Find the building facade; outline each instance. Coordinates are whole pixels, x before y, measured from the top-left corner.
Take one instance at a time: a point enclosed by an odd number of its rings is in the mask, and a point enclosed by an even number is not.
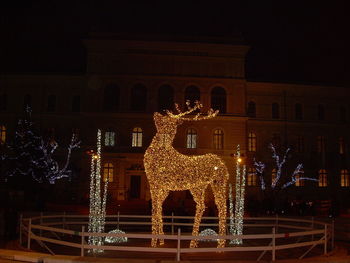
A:
[[[88,192],[90,157],[86,152],[95,148],[97,128],[102,129],[103,137],[102,171],[104,178],[109,177],[111,198],[115,202],[133,199],[150,200],[149,189],[143,166],[143,155],[156,132],[153,117],[154,112],[165,113],[166,109],[174,109],[175,102],[185,111],[186,101],[200,100],[205,111],[212,107],[221,111],[216,118],[197,122],[184,122],[177,130],[174,146],[180,152],[188,155],[211,153],[219,155],[225,162],[233,179],[235,169],[232,154],[239,143],[247,168],[247,198],[261,198],[261,183],[254,169],[254,159],[267,163],[264,175],[268,184],[276,172],[268,144],[273,143],[281,154],[287,147],[291,148],[284,170],[285,176],[292,172],[297,163],[303,163],[305,176],[320,179],[316,182],[300,180],[288,190],[293,198],[320,200],[334,199],[350,200],[349,163],[349,88],[338,87],[257,82],[250,82],[245,79],[245,57],[249,47],[240,44],[214,43],[201,43],[190,41],[148,41],[115,39],[96,36],[84,41],[87,51],[87,69],[84,75],[0,75],[0,90],[1,142],[5,143],[14,131],[16,121],[23,111],[24,104],[32,105],[34,122],[44,131],[50,130],[58,138],[69,138],[71,132],[78,133],[83,145],[81,151],[75,161],[79,171],[79,192],[82,197]],[[182,193],[170,198],[185,198]]]

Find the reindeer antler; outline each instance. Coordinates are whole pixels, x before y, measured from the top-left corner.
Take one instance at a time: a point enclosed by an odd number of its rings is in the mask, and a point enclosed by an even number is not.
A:
[[[167,110],[166,112],[169,117],[183,120],[188,121],[194,121],[203,120],[215,117],[219,112],[219,110],[214,111],[212,108],[208,110],[207,115],[205,116],[200,116],[202,115],[200,112],[196,114],[193,118],[190,118],[182,117],[193,112],[197,110],[197,109],[201,109],[203,106],[200,102],[196,100],[194,103],[195,104],[194,107],[191,107],[190,105],[190,101],[188,100],[187,99],[186,104],[188,110],[184,112],[181,112],[181,111],[178,104],[176,102],[175,104],[175,108],[178,113],[179,114],[175,114],[171,111]]]

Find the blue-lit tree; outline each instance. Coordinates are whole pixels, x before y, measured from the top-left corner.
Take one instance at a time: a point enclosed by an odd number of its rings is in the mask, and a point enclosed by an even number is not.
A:
[[[31,119],[31,108],[26,106],[24,117],[18,121],[13,140],[7,146],[6,153],[3,152],[2,159],[6,164],[6,175],[9,180],[15,181],[22,180],[25,182],[32,179],[40,183],[48,183],[53,184],[57,180],[62,178],[71,176],[72,172],[69,168],[69,164],[72,150],[79,147],[80,143],[74,133],[67,148],[67,154],[66,161],[61,168],[54,157],[55,151],[58,147],[58,143],[54,140],[49,138],[46,139],[35,129],[34,124]]]
[[[272,152],[272,159],[276,162],[274,167],[276,173],[274,178],[271,178],[271,183],[266,177],[265,170],[266,164],[260,161],[254,160],[255,173],[258,177],[260,182],[260,186],[265,198],[270,200],[273,204],[273,210],[276,210],[276,203],[281,201],[281,191],[287,189],[287,188],[296,184],[298,180],[318,181],[317,179],[303,176],[303,164],[297,164],[292,173],[289,175],[287,170],[284,167],[286,163],[290,148],[287,148],[283,155],[279,155],[276,150],[276,147],[271,143],[269,147]]]

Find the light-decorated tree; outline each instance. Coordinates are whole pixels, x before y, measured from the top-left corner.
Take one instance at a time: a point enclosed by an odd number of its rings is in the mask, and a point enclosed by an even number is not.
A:
[[[6,175],[9,181],[18,181],[23,180],[23,184],[33,179],[37,182],[54,184],[56,180],[66,177],[70,177],[72,172],[69,166],[72,150],[79,147],[81,143],[73,133],[70,143],[67,148],[67,155],[64,164],[60,167],[58,162],[55,158],[55,152],[58,147],[58,143],[52,138],[45,139],[35,128],[34,124],[31,117],[31,108],[26,106],[24,117],[18,121],[13,140],[6,146],[6,152],[2,154],[2,159],[6,164]]]
[[[258,177],[260,182],[260,187],[264,194],[266,199],[273,203],[273,210],[276,210],[276,203],[281,197],[282,191],[286,189],[291,186],[295,185],[299,181],[305,180],[314,181],[318,181],[317,179],[304,176],[303,164],[301,163],[297,164],[292,173],[288,175],[288,171],[285,167],[290,149],[288,147],[282,155],[278,154],[275,146],[271,143],[269,146],[272,152],[272,158],[275,164],[273,167],[275,172],[274,176],[272,178],[272,174],[268,174],[271,180],[267,178],[268,173],[265,173],[265,169],[267,166],[264,162],[260,161],[254,160],[255,173]]]

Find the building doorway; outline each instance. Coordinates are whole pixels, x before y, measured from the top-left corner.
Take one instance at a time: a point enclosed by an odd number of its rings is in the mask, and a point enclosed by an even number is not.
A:
[[[141,176],[136,175],[132,175],[130,178],[130,198],[133,199],[138,199],[140,198],[141,182]]]

